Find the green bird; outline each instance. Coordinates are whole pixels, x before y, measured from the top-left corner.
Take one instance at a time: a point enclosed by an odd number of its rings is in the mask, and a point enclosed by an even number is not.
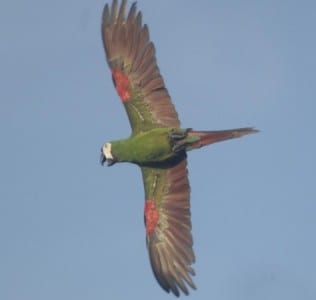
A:
[[[190,128],[181,128],[177,113],[175,109],[158,68],[155,55],[155,48],[150,39],[147,25],[142,25],[142,13],[136,9],[136,3],[132,4],[126,15],[127,0],[123,0],[119,7],[117,0],[113,0],[112,5],[105,5],[102,20],[102,37],[108,64],[111,70],[113,82],[117,92],[126,110],[132,130],[130,137],[105,143],[101,149],[101,160],[102,166],[106,160],[109,166],[119,162],[128,162],[138,165],[142,172],[145,194],[144,216],[146,231],[146,243],[153,272],[160,286],[167,292],[171,292],[176,296],[180,296],[180,290],[185,294],[189,294],[188,287],[196,288],[191,278],[195,273],[191,265],[195,262],[191,230],[190,211],[190,191],[187,167],[187,152],[210,144],[257,132],[254,128],[241,128],[229,130],[213,131],[196,131]]]

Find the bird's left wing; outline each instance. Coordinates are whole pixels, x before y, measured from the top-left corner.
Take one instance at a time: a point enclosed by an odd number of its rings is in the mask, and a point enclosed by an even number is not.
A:
[[[142,171],[145,190],[145,206],[144,215],[146,230],[146,239],[150,260],[154,275],[161,286],[165,291],[173,293],[179,297],[179,289],[188,295],[188,289],[186,284],[194,289],[196,288],[190,276],[195,275],[191,265],[195,260],[193,249],[193,242],[191,232],[190,207],[190,190],[187,172],[187,161],[183,157],[179,162],[175,162],[173,166],[164,168],[152,168],[142,167]]]
[[[180,127],[177,113],[172,103],[156,62],[155,51],[154,44],[150,41],[148,28],[147,25],[142,25],[142,13],[136,11],[136,3],[133,3],[126,17],[126,0],[122,0],[120,7],[117,0],[113,0],[111,7],[107,4],[104,9],[102,21],[102,37],[106,55],[107,61],[111,70],[114,84],[120,98],[127,112],[132,129],[133,135],[156,127]]]

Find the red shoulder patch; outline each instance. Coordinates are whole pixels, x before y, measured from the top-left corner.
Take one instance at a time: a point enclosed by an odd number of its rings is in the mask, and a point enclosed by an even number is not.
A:
[[[155,204],[154,199],[150,199],[145,201],[144,215],[145,215],[146,234],[149,235],[154,231],[157,225],[159,218],[159,213],[157,209]]]
[[[115,69],[113,70],[112,71],[112,78],[116,89],[119,96],[123,102],[128,102],[130,99],[131,94],[130,91],[130,82],[127,75],[119,69]]]

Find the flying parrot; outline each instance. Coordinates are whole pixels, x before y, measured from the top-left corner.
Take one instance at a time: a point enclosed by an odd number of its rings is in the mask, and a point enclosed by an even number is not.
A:
[[[132,131],[130,137],[105,143],[101,149],[100,161],[102,165],[106,162],[110,166],[119,162],[129,162],[139,166],[142,173],[145,195],[144,216],[146,232],[146,242],[152,269],[155,277],[162,288],[167,292],[171,292],[176,296],[180,296],[180,290],[185,294],[189,294],[188,287],[196,288],[191,278],[195,273],[191,265],[195,262],[191,230],[190,211],[190,191],[187,167],[187,152],[210,144],[257,132],[254,128],[244,128],[216,131],[196,131],[190,128],[181,128],[177,113],[171,100],[156,62],[154,43],[150,40],[148,26],[142,24],[142,14],[133,2],[127,14],[127,0],[122,0],[120,7],[117,0],[113,0],[112,5],[106,4],[103,12],[102,23],[102,37],[107,61],[111,70],[113,82],[120,99],[124,106],[129,119]]]

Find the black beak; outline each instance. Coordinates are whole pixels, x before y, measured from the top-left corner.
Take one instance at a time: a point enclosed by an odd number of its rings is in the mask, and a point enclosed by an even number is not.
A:
[[[111,159],[107,159],[107,164],[108,166],[112,166],[115,162],[115,161]]]
[[[101,147],[100,163],[102,165],[102,167],[107,160],[107,164],[108,166],[112,166],[115,162],[115,161],[111,159],[107,159],[105,155],[104,156],[103,152]]]
[[[100,163],[102,166],[103,166],[106,160],[106,158],[104,154],[103,153],[102,148],[101,148]]]

